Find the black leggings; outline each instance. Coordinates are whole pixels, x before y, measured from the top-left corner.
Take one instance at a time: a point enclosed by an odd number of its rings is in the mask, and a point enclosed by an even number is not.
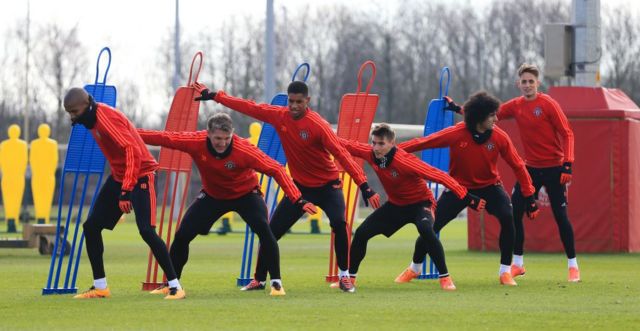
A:
[[[121,183],[117,182],[110,176],[106,181],[99,193],[94,206],[87,220],[83,225],[87,253],[91,264],[94,279],[104,278],[105,274],[103,258],[104,247],[101,233],[103,229],[113,230],[123,213],[119,208],[119,197],[121,190]],[[158,236],[155,230],[155,221],[156,199],[154,179],[154,174],[139,179],[131,194],[131,200],[136,219],[136,223],[140,234],[149,247],[169,281],[177,278],[164,241]]]
[[[484,188],[468,190],[469,192],[486,200],[486,211],[497,218],[500,222],[501,228],[499,239],[499,243],[501,254],[500,263],[504,265],[510,265],[511,263],[514,244],[514,225],[512,213],[512,207],[508,196],[501,185],[492,185]],[[457,197],[450,191],[445,191],[438,200],[435,215],[434,231],[437,233],[447,224],[452,220],[467,206],[465,202]],[[421,238],[417,238],[414,256],[414,263],[422,263],[427,250]]]
[[[188,259],[190,242],[199,234],[208,234],[214,223],[223,215],[230,211],[234,211],[238,213],[258,237],[260,241],[260,246],[264,251],[265,266],[269,272],[271,279],[281,279],[278,244],[267,223],[267,208],[262,196],[257,190],[236,199],[228,200],[215,199],[202,191],[186,212],[176,234],[170,250],[171,259],[179,279]]]
[[[345,203],[342,189],[339,181],[335,181],[320,187],[314,188],[305,187],[296,183],[300,190],[303,198],[321,208],[326,214],[330,221],[330,225],[335,236],[334,244],[337,263],[341,270],[348,270],[348,247],[347,225],[345,219]],[[281,200],[273,214],[269,226],[277,241],[293,226],[304,213],[300,206],[295,205],[286,197]],[[265,281],[267,272],[264,260],[264,251],[262,246],[260,246],[254,278],[259,281]]]
[[[355,274],[358,270],[361,262],[365,256],[368,241],[375,236],[381,234],[389,237],[405,225],[412,222],[416,227],[419,233],[419,237],[424,245],[425,251],[423,255],[428,253],[436,265],[440,273],[444,275],[448,273],[443,248],[432,227],[433,219],[431,208],[431,203],[427,201],[404,206],[400,206],[387,202],[367,217],[363,223],[359,226],[354,235],[351,247],[349,272]]]
[[[536,191],[537,196],[542,186],[544,186],[550,202],[552,210],[567,257],[572,258],[576,257],[573,228],[568,218],[567,211],[566,186],[560,183],[561,167],[541,168],[526,167],[529,173]],[[521,190],[520,184],[516,183],[512,196],[513,210],[513,216],[515,224],[515,243],[514,254],[519,255],[523,255],[525,238],[523,222],[525,203]]]

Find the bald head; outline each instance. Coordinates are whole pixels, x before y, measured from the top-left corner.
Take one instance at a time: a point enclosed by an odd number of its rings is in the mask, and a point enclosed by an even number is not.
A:
[[[75,87],[68,90],[64,98],[64,106],[65,110],[69,115],[72,122],[76,120],[79,116],[81,116],[90,105],[89,94],[82,88]]]
[[[83,89],[78,87],[74,87],[70,89],[69,89],[65,95],[64,100],[64,105],[66,109],[68,105],[72,105],[78,103],[87,102],[88,104],[89,97],[88,93]]]

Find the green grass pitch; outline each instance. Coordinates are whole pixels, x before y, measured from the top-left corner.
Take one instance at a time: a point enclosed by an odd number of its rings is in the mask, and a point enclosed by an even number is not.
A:
[[[45,285],[50,259],[39,255],[35,249],[0,249],[0,330],[32,329],[49,330],[81,330],[104,329],[129,330],[387,330],[447,329],[492,330],[581,330],[586,329],[619,330],[640,329],[640,256],[636,254],[578,254],[583,282],[578,284],[567,284],[566,259],[563,254],[529,254],[524,257],[528,275],[517,279],[519,287],[506,289],[498,284],[499,255],[495,252],[469,252],[466,248],[466,221],[455,221],[444,229],[442,236],[449,268],[458,290],[452,293],[441,291],[436,280],[418,280],[400,286],[392,281],[410,263],[416,231],[410,224],[390,239],[380,236],[370,241],[366,257],[359,271],[357,293],[349,294],[330,288],[324,279],[328,269],[329,235],[287,235],[280,241],[282,273],[286,296],[272,298],[265,292],[242,293],[235,285],[239,272],[244,234],[199,236],[192,242],[190,258],[181,280],[187,292],[187,300],[168,301],[140,290],[145,276],[148,250],[138,235],[133,221],[118,225],[113,232],[105,231],[105,265],[112,298],[96,300],[73,300],[70,295],[41,296],[41,289]],[[84,252],[77,283],[82,291],[91,285],[91,270]],[[300,222],[293,230],[308,231],[308,224]],[[245,229],[242,223],[233,223],[235,230]],[[328,226],[323,224],[323,231],[328,231]],[[7,226],[0,222],[0,230]]]

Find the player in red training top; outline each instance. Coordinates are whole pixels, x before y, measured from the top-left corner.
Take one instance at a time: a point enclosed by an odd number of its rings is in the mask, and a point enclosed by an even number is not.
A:
[[[350,281],[348,269],[348,241],[345,217],[345,203],[338,168],[330,155],[335,157],[359,186],[366,204],[370,204],[375,208],[379,207],[380,196],[369,187],[362,170],[339,142],[337,137],[328,123],[317,113],[308,108],[309,98],[307,85],[300,81],[293,81],[288,87],[288,107],[261,104],[227,95],[224,91],[211,92],[202,84],[195,84],[202,94],[195,100],[214,100],[227,107],[272,125],[278,134],[286,155],[291,176],[302,193],[304,199],[315,204],[324,210],[330,221],[330,225],[335,236],[335,246],[336,258],[339,269],[340,287],[344,292],[354,292],[355,288]],[[281,238],[304,213],[289,200],[283,199],[278,205],[270,221],[270,227],[277,240]],[[264,284],[267,275],[260,249],[254,279],[241,290],[259,289]]]
[[[503,104],[498,113],[499,120],[514,118],[519,129],[524,149],[525,162],[537,194],[543,185],[549,198],[554,216],[568,261],[568,282],[580,282],[580,274],[576,257],[573,229],[567,214],[567,207],[566,186],[571,180],[574,157],[574,135],[567,119],[557,102],[548,95],[537,91],[540,85],[539,69],[534,65],[524,63],[518,70],[519,79],[517,84],[523,95]],[[516,240],[514,252],[514,266],[511,271],[514,276],[524,275],[525,271],[523,263],[524,241],[524,229],[522,220],[526,201],[517,188],[521,185],[521,181],[516,185],[512,198],[516,235]]]
[[[432,227],[435,201],[432,193],[428,188],[425,182],[427,180],[443,184],[459,199],[469,206],[477,210],[483,209],[486,202],[477,196],[467,192],[467,189],[447,174],[421,161],[415,156],[395,147],[395,132],[386,124],[379,124],[372,130],[372,145],[365,144],[341,139],[341,142],[353,156],[360,157],[370,164],[379,178],[388,196],[388,201],[368,216],[358,228],[354,235],[351,247],[349,271],[354,284],[361,260],[365,257],[368,240],[382,233],[388,238],[405,225],[411,222],[415,225],[426,250],[440,271],[440,284],[442,289],[451,291],[456,289],[447,270],[443,248]]]
[[[255,171],[263,173],[274,178],[283,189],[288,199],[301,210],[313,214],[317,212],[315,206],[301,198],[301,193],[280,164],[269,157],[248,141],[234,134],[233,122],[227,113],[217,113],[207,120],[207,131],[189,132],[177,132],[138,130],[145,143],[152,145],[159,145],[188,153],[195,162],[203,182],[203,187],[200,194],[187,210],[176,233],[169,252],[179,280],[183,270],[188,258],[190,242],[199,234],[208,234],[216,220],[229,211],[236,211],[257,235],[264,250],[265,265],[271,277],[271,295],[285,295],[280,276],[279,250],[277,242],[268,225],[268,214]],[[164,293],[169,289],[163,285],[151,293]]]
[[[398,145],[407,152],[415,152],[424,149],[446,147],[450,147],[450,163],[449,174],[472,193],[486,200],[486,211],[499,219],[501,227],[499,242],[501,254],[499,274],[501,284],[513,286],[517,285],[513,279],[510,271],[514,242],[514,226],[511,202],[501,183],[497,167],[498,156],[500,156],[510,165],[519,181],[523,183],[520,188],[527,201],[526,209],[529,216],[534,219],[539,211],[533,195],[534,189],[522,159],[518,155],[511,141],[506,133],[494,125],[497,120],[496,113],[501,103],[498,99],[484,92],[479,92],[472,95],[465,104],[464,121],[423,138],[417,138]],[[434,230],[438,232],[449,222],[456,217],[461,210],[465,208],[465,202],[457,197],[449,191],[445,191],[439,198],[435,214]],[[420,264],[424,261],[426,247],[422,238],[418,238],[411,267],[398,277],[402,280],[409,280],[417,276]]]
[[[149,152],[131,122],[119,111],[103,103],[96,103],[88,93],[80,88],[71,88],[64,97],[64,107],[74,125],[82,125],[89,130],[111,166],[111,174],[99,192],[92,210],[83,226],[87,252],[93,272],[94,284],[90,289],[73,297],[79,299],[111,297],[104,270],[102,229],[113,230],[123,213],[135,212],[136,222],[140,235],[150,248],[165,274],[170,288],[164,299],[181,299],[185,297],[185,292],[181,287],[173,267],[165,244],[155,231],[155,221],[156,201],[154,177],[158,164]]]

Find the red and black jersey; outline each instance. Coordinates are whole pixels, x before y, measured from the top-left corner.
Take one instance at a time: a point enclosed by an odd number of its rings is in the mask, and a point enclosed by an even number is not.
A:
[[[362,158],[370,164],[379,178],[388,196],[388,200],[393,204],[402,206],[416,203],[427,200],[432,202],[435,206],[435,200],[424,179],[442,184],[449,189],[462,200],[467,195],[467,189],[446,173],[423,162],[412,154],[408,153],[401,149],[397,149],[390,162],[386,163],[384,167],[378,165],[375,160],[372,146],[357,142],[340,139],[340,141],[352,155]]]
[[[150,153],[133,125],[126,117],[123,113],[103,103],[97,103],[96,112],[96,123],[94,127],[89,130],[106,158],[111,168],[112,175],[115,180],[122,183],[122,190],[127,191],[132,191],[136,184],[139,178],[151,174],[157,170],[158,164]]]
[[[215,100],[227,107],[272,125],[278,134],[287,158],[289,168],[292,178],[297,182],[306,187],[319,187],[339,178],[338,168],[332,159],[331,154],[335,157],[354,180],[358,186],[366,181],[364,173],[354,160],[339,142],[337,136],[332,130],[329,124],[317,113],[309,109],[303,117],[296,120],[292,118],[287,107],[264,104],[257,104],[251,101],[229,96],[223,90],[216,93]]]
[[[558,103],[549,96],[543,93],[538,93],[536,98],[530,101],[521,96],[502,104],[497,114],[499,119],[514,118],[518,126],[524,147],[524,152],[526,164],[533,167],[541,168],[559,166],[566,162],[574,162],[574,136],[567,119]],[[559,141],[562,136],[564,145]]]
[[[263,173],[274,178],[281,187],[289,199],[293,202],[297,201],[302,195],[282,166],[248,141],[234,134],[232,138],[231,151],[223,156],[217,156],[210,152],[207,143],[208,139],[206,131],[188,132],[178,132],[158,131],[137,129],[146,144],[162,146],[182,151],[189,154],[195,162],[201,176],[204,191],[213,198],[225,200],[235,199],[247,194],[254,189],[260,189],[256,171]]]
[[[450,147],[450,159],[449,174],[461,184],[469,189],[477,189],[500,183],[500,178],[497,168],[497,163],[499,154],[506,161],[513,170],[522,188],[522,194],[526,197],[534,194],[534,188],[524,163],[517,153],[508,135],[496,125],[489,139],[481,145],[474,141],[471,133],[466,127],[463,121],[457,124],[425,137],[417,138],[402,143],[397,146],[410,153],[431,148]]]

